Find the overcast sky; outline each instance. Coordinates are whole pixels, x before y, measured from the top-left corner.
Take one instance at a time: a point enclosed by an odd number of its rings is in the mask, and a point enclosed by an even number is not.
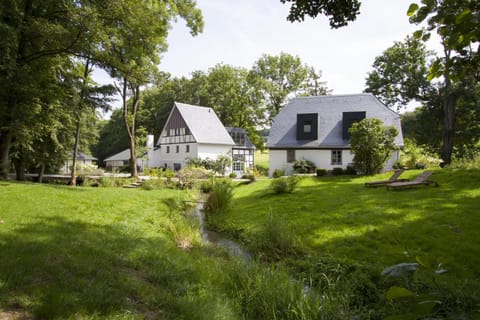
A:
[[[169,50],[163,56],[160,68],[171,73],[175,76],[188,76],[192,71],[199,70],[205,71],[219,63],[250,68],[263,53],[274,55],[284,52],[299,56],[302,61],[323,71],[323,79],[334,94],[358,93],[363,91],[367,72],[371,71],[374,58],[379,55],[396,41],[401,41],[419,27],[409,24],[406,12],[412,0],[363,0],[360,14],[357,20],[340,29],[330,29],[327,18],[318,16],[315,20],[308,18],[304,23],[293,23],[286,21],[289,5],[284,5],[278,0],[197,0],[197,5],[202,11],[205,23],[204,32],[196,37],[191,36],[183,21],[179,20],[170,31],[168,40]]]
[[[363,92],[367,73],[372,70],[373,60],[396,41],[403,41],[407,35],[412,34],[418,27],[409,23],[406,12],[412,0],[362,0],[361,12],[357,20],[340,29],[330,29],[327,18],[322,16],[315,19],[307,18],[303,23],[293,23],[286,21],[289,5],[284,5],[278,0],[197,0],[197,6],[202,10],[205,26],[203,33],[195,37],[191,36],[182,19],[173,25],[168,38],[168,51],[162,55],[160,69],[169,72],[174,76],[189,76],[193,71],[200,70],[205,71],[219,63],[248,68],[263,54],[277,55],[281,52],[299,56],[303,62],[322,71],[322,77],[333,94],[347,94]]]

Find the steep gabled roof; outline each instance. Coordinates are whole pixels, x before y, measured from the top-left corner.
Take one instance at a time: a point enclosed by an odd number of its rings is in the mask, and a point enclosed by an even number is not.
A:
[[[171,112],[157,144],[160,144],[160,140],[163,135],[170,120],[176,109],[180,114],[197,143],[212,144],[236,145],[217,116],[212,108],[198,106],[175,102],[174,107]]]
[[[398,130],[399,134],[396,138],[395,143],[400,146],[404,145],[400,122],[400,115],[391,110],[382,103],[373,94],[334,95],[294,98],[287,104],[273,120],[267,143],[268,148],[349,148],[349,140],[343,140],[342,127],[343,112],[366,112],[366,118],[375,118],[379,119],[386,125],[393,126]],[[313,114],[318,113],[318,135],[316,140],[297,140],[296,134],[297,114]]]

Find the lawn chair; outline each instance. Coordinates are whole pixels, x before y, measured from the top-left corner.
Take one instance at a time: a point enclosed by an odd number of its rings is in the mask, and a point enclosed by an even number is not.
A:
[[[390,183],[397,182],[401,182],[410,181],[407,179],[399,179],[399,176],[405,171],[402,169],[398,169],[400,170],[396,170],[394,174],[387,180],[374,181],[365,183],[365,187],[375,187],[384,186]]]
[[[405,182],[393,182],[386,185],[387,189],[387,190],[394,189],[392,190],[407,188],[413,187],[425,185],[424,186],[432,185],[432,184],[438,187],[438,183],[434,181],[428,179],[432,173],[431,171],[424,171],[424,172],[415,178],[414,180]]]

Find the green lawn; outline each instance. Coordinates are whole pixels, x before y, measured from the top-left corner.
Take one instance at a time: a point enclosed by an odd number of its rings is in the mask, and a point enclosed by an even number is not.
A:
[[[9,182],[0,182],[0,319],[211,319],[382,319],[389,315],[410,311],[409,301],[393,302],[385,299],[386,291],[393,286],[405,287],[419,295],[438,302],[432,312],[436,318],[451,318],[452,313],[470,320],[479,308],[480,251],[478,242],[480,195],[480,171],[437,170],[432,176],[441,186],[398,191],[364,188],[363,182],[385,178],[389,174],[367,177],[304,178],[292,194],[276,195],[269,190],[270,179],[236,187],[232,212],[210,217],[208,222],[247,245],[258,258],[247,265],[216,248],[201,245],[196,224],[178,210],[186,199],[192,199],[195,195],[185,191],[165,189],[148,191],[139,189],[72,187]],[[437,276],[423,266],[414,276],[400,279],[383,279],[379,273],[388,265],[417,260],[435,269],[440,262],[447,273]],[[309,282],[310,292],[304,296],[302,285]],[[421,171],[406,171],[403,176],[413,177]]]
[[[269,216],[278,222],[277,233],[295,236],[295,252],[284,254],[274,258],[284,262],[306,277],[323,277],[324,273],[314,264],[352,266],[364,268],[369,277],[378,276],[385,267],[400,263],[421,261],[433,269],[441,268],[449,271],[445,274],[433,277],[431,270],[423,269],[422,285],[427,286],[441,285],[443,303],[452,308],[464,308],[480,309],[480,247],[478,235],[480,228],[480,170],[436,170],[431,179],[438,181],[440,187],[425,187],[388,192],[385,188],[365,188],[363,182],[388,178],[389,174],[372,177],[356,177],[348,176],[323,178],[309,177],[302,179],[295,191],[290,194],[278,195],[269,190],[269,179],[237,188],[232,210],[229,214],[211,217],[210,222],[214,227],[240,239],[254,251],[259,250],[258,242],[264,241]],[[280,247],[290,248],[283,243],[290,240],[270,235],[269,241],[278,241]],[[402,177],[413,178],[421,171],[406,171]],[[465,304],[457,305],[451,294],[465,300]],[[374,286],[381,286],[381,280],[374,280]],[[427,293],[434,291],[438,294],[438,290],[430,288]],[[435,277],[435,283],[429,281]]]
[[[263,167],[268,168],[269,166],[269,154],[268,150],[264,150],[266,151],[255,151],[254,159],[255,161],[255,165],[259,165]]]

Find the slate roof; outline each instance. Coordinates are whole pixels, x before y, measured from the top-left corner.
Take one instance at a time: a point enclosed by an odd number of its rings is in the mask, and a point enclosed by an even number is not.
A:
[[[243,128],[233,127],[225,127],[225,128],[230,135],[233,133],[238,132],[243,133],[245,138],[244,143],[243,145],[238,145],[240,144],[235,143],[235,147],[237,148],[250,149],[254,149],[256,148],[254,144],[249,140],[247,132]]]
[[[344,140],[342,136],[342,124],[343,112],[355,112],[366,111],[366,118],[376,118],[381,120],[385,125],[394,126],[399,132],[395,140],[396,145],[403,146],[403,139],[400,121],[400,115],[388,108],[373,95],[369,93],[364,94],[336,95],[294,98],[287,104],[273,120],[269,135],[267,142],[267,148],[317,148],[321,149],[338,148],[349,148],[349,140]],[[296,140],[296,122],[298,113],[318,113],[318,139],[314,140]]]
[[[116,154],[115,154],[110,157],[105,159],[104,161],[122,161],[129,160],[130,158],[130,149],[128,148]]]
[[[175,106],[180,113],[194,138],[197,143],[212,144],[236,145],[221,122],[212,108],[205,107],[175,102]],[[160,142],[159,138],[158,145]]]

